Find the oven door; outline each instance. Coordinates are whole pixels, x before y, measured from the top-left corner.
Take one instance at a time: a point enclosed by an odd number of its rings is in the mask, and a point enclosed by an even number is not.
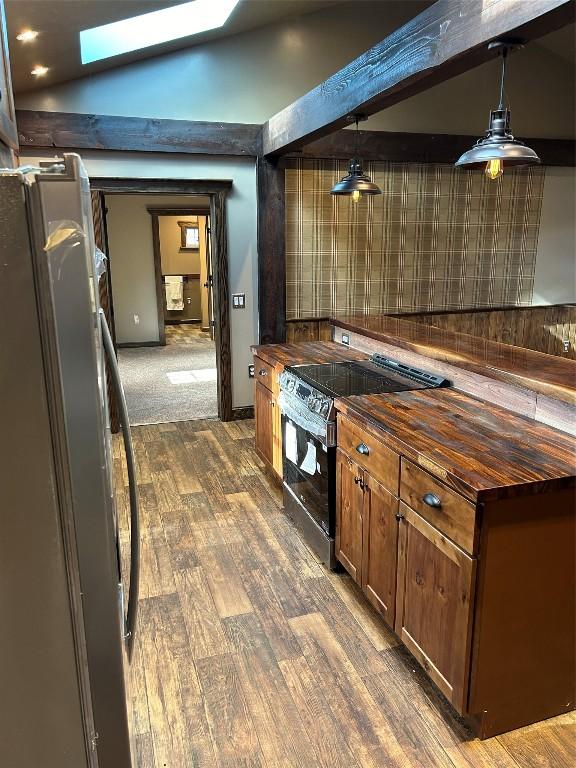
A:
[[[310,516],[322,529],[328,537],[334,538],[335,532],[335,447],[329,447],[319,438],[309,432],[295,420],[283,413],[282,418],[283,471],[284,485],[288,488]]]

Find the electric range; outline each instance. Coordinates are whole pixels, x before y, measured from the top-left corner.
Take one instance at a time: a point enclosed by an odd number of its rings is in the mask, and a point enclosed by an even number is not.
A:
[[[282,415],[284,506],[300,530],[308,544],[325,564],[335,568],[334,550],[336,493],[336,417],[334,398],[354,395],[388,393],[419,389],[450,386],[449,381],[433,373],[410,366],[379,354],[375,354],[365,360],[289,366],[280,375],[280,394],[278,400]]]

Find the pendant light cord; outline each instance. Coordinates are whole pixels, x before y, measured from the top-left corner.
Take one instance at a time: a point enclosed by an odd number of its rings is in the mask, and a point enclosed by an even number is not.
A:
[[[506,71],[507,55],[508,50],[505,46],[502,51],[502,69],[500,91],[500,99],[499,110],[504,110],[504,88]]]
[[[358,129],[359,121],[358,116],[355,116],[355,150],[354,155],[355,153],[355,158],[358,159]]]

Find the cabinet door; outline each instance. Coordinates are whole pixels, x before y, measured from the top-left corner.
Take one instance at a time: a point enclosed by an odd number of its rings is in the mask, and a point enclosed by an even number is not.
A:
[[[396,582],[398,535],[398,499],[370,476],[365,475],[363,543],[363,567],[362,586],[369,600],[393,629],[394,619],[396,596]]]
[[[273,460],[273,419],[272,396],[270,391],[258,381],[255,386],[255,418],[256,422],[255,433],[256,450],[262,459],[272,466]]]
[[[277,394],[278,392],[277,377],[274,373],[273,393],[271,400],[272,416],[271,414],[272,424],[272,461],[273,469],[281,481],[283,476],[282,441],[282,427],[281,412],[277,402]]]
[[[363,511],[364,495],[360,482],[363,478],[363,471],[338,448],[337,452],[336,531],[335,543],[336,549],[336,557],[360,586],[362,581],[363,520]]]
[[[398,581],[396,616],[396,631],[407,648],[423,666],[432,680],[462,715],[466,709],[470,648],[472,609],[475,569],[475,561],[411,509],[401,502],[400,515]]]

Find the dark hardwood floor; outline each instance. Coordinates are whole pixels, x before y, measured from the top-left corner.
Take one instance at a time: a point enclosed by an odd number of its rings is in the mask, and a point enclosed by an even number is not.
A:
[[[130,722],[136,768],[283,768],[437,768],[572,768],[576,760],[576,717],[573,713],[482,742],[475,739],[383,624],[348,576],[330,574],[314,559],[282,512],[281,495],[269,482],[253,449],[254,422],[195,421],[133,428],[142,514],[142,584],[138,634],[132,666],[127,675]],[[116,487],[123,541],[127,540],[128,499],[125,463],[119,440],[114,445]]]

